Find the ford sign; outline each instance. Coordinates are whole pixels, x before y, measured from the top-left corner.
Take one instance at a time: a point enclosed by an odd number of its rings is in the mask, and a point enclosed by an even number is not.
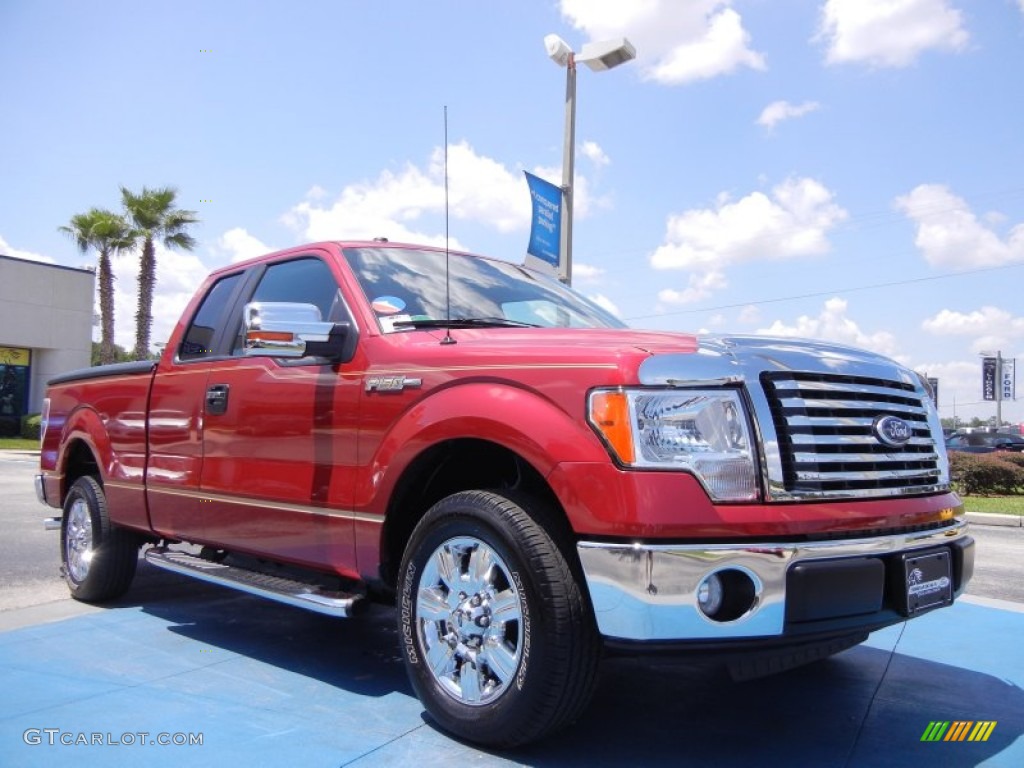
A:
[[[913,435],[912,428],[908,422],[896,416],[888,415],[877,418],[874,422],[873,427],[874,434],[881,443],[894,447],[898,447],[907,443]]]

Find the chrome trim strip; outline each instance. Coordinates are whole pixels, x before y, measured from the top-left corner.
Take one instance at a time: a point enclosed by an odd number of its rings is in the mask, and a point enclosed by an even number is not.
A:
[[[786,576],[790,567],[798,562],[811,560],[879,556],[954,542],[965,537],[969,524],[961,520],[940,530],[907,533],[870,538],[810,542],[701,545],[610,544],[584,541],[576,545],[601,634],[617,639],[661,641],[742,638],[781,635],[784,629]],[[759,587],[754,609],[732,622],[710,621],[697,607],[697,587],[708,574],[723,569],[739,569],[753,575]]]
[[[817,399],[805,401],[801,399],[783,396],[778,398],[782,408],[793,407],[801,408],[805,407],[826,409],[838,411],[857,411],[870,410],[876,412],[897,412],[901,415],[910,414],[920,416],[926,415],[927,410],[919,406],[897,405],[881,401],[870,401],[846,400],[839,398],[837,393],[836,399]],[[867,417],[849,416],[840,414],[828,417],[832,419],[861,418]],[[790,405],[790,401],[799,401]]]
[[[831,419],[835,426],[870,428],[875,420],[874,416],[846,416],[835,416]],[[821,418],[793,415],[785,419],[790,426],[802,427],[813,426],[821,422]],[[930,433],[926,431],[929,427],[924,421],[911,422],[919,437]]]
[[[875,437],[867,435],[811,435],[795,434],[790,439],[795,451],[806,445],[810,449],[820,446],[853,446],[877,448],[880,444]],[[935,446],[934,441],[930,437],[914,437],[899,448],[904,449],[908,447],[926,447],[934,450]],[[854,426],[870,427],[870,422]]]
[[[916,478],[937,481],[939,473],[937,468],[923,470],[919,469],[907,470],[881,469],[877,470],[866,470],[855,472],[831,472],[799,470],[794,473],[798,480],[827,482],[834,481],[848,482],[859,481],[910,479]]]
[[[349,510],[311,506],[271,501],[262,499],[172,488],[134,485],[117,483],[116,487],[140,490],[178,497],[190,498],[227,504],[250,506],[280,511],[339,518],[368,523],[383,524],[383,518]]]
[[[34,477],[34,487],[38,502],[48,506],[45,489],[44,478],[43,474],[36,474]]]
[[[870,453],[838,453],[800,452],[798,447],[794,445],[794,451],[791,455],[795,463],[812,463],[816,464],[829,463],[858,464],[862,463],[899,462],[916,462],[925,461],[934,462],[938,460],[938,456],[936,452],[920,453],[907,453],[896,450],[884,454]],[[933,468],[934,473],[938,475],[938,470]]]
[[[861,383],[845,383],[840,386],[834,382],[823,382],[807,381],[801,382],[800,389],[810,391],[845,393],[854,393],[870,395],[878,395],[889,398],[894,397],[905,397],[910,400],[915,399],[915,392],[911,390],[900,391],[890,388]]]

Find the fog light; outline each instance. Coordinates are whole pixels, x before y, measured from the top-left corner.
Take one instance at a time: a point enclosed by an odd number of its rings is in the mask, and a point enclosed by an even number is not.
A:
[[[697,598],[700,609],[706,616],[713,617],[720,609],[722,605],[724,593],[721,578],[716,574],[710,574],[702,580],[697,589]]]
[[[755,579],[754,575],[745,569],[733,568],[725,568],[708,575],[698,584],[697,595],[698,607],[705,616],[715,622],[729,622],[737,620],[754,610],[758,605],[761,588],[760,581]]]

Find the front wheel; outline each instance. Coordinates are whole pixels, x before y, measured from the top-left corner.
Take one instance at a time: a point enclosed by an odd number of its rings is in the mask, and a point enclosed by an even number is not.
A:
[[[450,495],[430,509],[414,530],[402,562],[399,583],[399,628],[406,666],[417,695],[437,724],[458,736],[486,746],[509,747],[533,741],[577,719],[588,703],[596,676],[600,648],[599,637],[577,573],[568,560],[568,542],[542,525],[544,509],[533,499],[512,499],[493,492],[471,491]]]
[[[82,476],[72,486],[65,500],[61,533],[62,571],[73,598],[84,601],[99,602],[116,598],[126,592],[132,582],[137,566],[139,542],[134,534],[112,524],[109,520],[105,495],[102,487],[94,477]]]

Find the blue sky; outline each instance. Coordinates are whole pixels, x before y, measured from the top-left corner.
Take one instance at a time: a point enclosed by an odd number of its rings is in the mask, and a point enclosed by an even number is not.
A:
[[[56,228],[93,205],[117,208],[120,187],[175,185],[181,205],[200,214],[195,253],[158,252],[158,296],[153,338],[165,339],[189,296],[209,269],[267,251],[319,239],[379,237],[443,243],[443,108],[449,108],[450,233],[456,246],[520,262],[528,242],[530,204],[523,169],[560,182],[566,73],[546,57],[542,38],[555,32],[577,50],[588,41],[628,36],[638,59],[610,72],[579,71],[573,285],[636,326],[673,330],[803,335],[871,347],[940,379],[940,407],[944,416],[994,416],[994,404],[981,402],[981,350],[1024,359],[1024,98],[1024,0],[634,0],[544,0],[337,2],[75,2],[2,0],[0,18],[0,254],[76,266],[92,264]],[[124,256],[118,263],[117,340],[132,347],[136,257]],[[1005,419],[1024,422],[1024,381],[1018,401],[1002,405]]]

